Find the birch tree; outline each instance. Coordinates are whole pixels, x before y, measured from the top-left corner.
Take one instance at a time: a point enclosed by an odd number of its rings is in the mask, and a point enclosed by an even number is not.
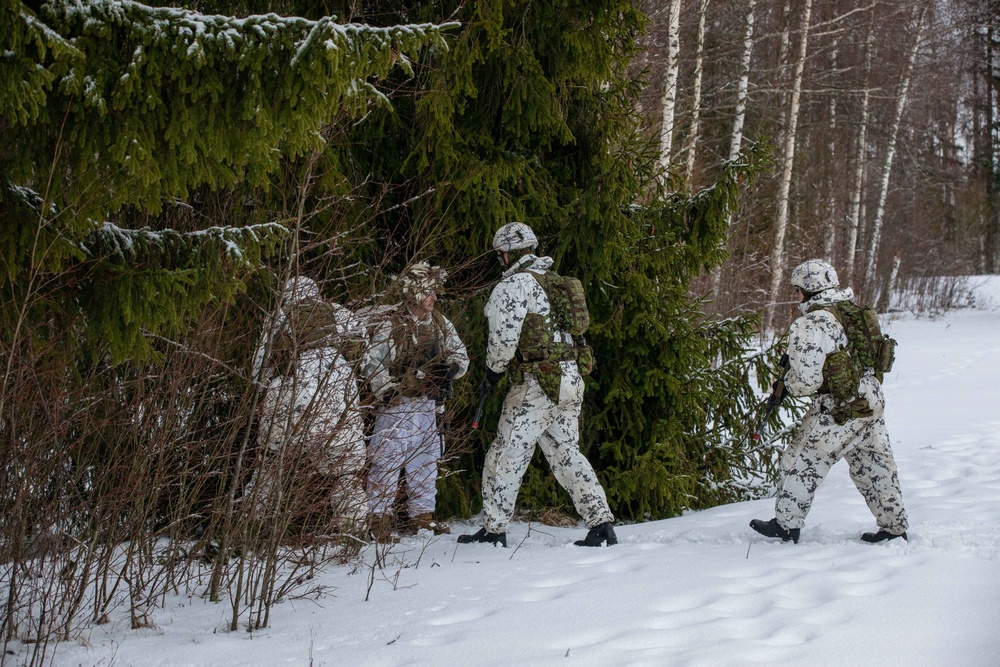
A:
[[[668,173],[672,158],[672,148],[676,111],[680,58],[680,20],[681,0],[670,0],[667,40],[668,41],[666,69],[664,77],[665,84],[661,107],[660,145],[659,164],[662,173]]]
[[[800,17],[799,28],[800,38],[788,106],[781,153],[781,164],[773,242],[771,248],[771,282],[764,326],[765,330],[770,328],[773,322],[775,307],[781,287],[785,282],[785,260],[784,249],[789,213],[789,199],[795,156],[796,138],[803,77],[808,51],[809,31],[812,8],[812,0],[806,0]]]
[[[699,0],[698,24],[696,42],[696,50],[692,96],[690,129],[686,147],[685,187],[689,188],[694,172],[697,144],[699,135],[704,61],[705,26],[709,0]]]
[[[871,93],[870,81],[874,46],[875,24],[873,15],[869,17],[868,32],[864,47],[865,51],[862,85],[862,93],[857,132],[854,162],[853,184],[851,190],[849,215],[844,248],[846,276],[848,284],[853,284],[856,261],[856,256],[862,204],[862,194],[865,182],[867,137],[869,120],[869,108]]]
[[[898,86],[893,117],[889,132],[889,139],[881,173],[878,202],[870,233],[870,242],[867,256],[864,286],[869,295],[875,295],[875,274],[877,267],[877,257],[880,243],[891,172],[896,151],[897,143],[914,67],[921,43],[925,23],[924,19],[927,11],[926,3],[919,8],[916,19],[916,30],[903,77]]]

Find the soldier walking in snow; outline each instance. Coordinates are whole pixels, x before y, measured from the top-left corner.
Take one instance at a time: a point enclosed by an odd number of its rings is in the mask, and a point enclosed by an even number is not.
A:
[[[506,546],[506,531],[511,520],[521,481],[538,443],[559,483],[570,493],[576,509],[590,530],[577,544],[584,547],[617,544],[611,511],[592,465],[579,450],[579,425],[584,389],[580,365],[588,372],[593,359],[589,348],[577,345],[570,333],[559,326],[553,306],[554,296],[543,287],[561,278],[552,272],[553,259],[534,255],[538,240],[529,226],[516,222],[505,225],[494,236],[493,247],[505,269],[502,280],[494,289],[484,311],[489,323],[485,392],[492,388],[507,370],[512,370],[512,385],[504,403],[496,437],[486,455],[482,479],[484,525],[477,533],[458,537],[459,543],[489,543]]]
[[[884,417],[885,400],[881,387],[882,374],[890,370],[895,342],[881,334],[874,311],[855,306],[851,288],[840,289],[836,270],[825,261],[812,259],[792,270],[791,282],[799,294],[802,315],[792,323],[788,336],[788,368],[783,385],[794,396],[814,396],[796,437],[781,458],[781,475],[775,506],[775,517],[768,521],[753,519],[749,526],[763,535],[797,543],[816,490],[832,466],[843,457],[848,461],[851,477],[875,518],[879,530],[862,534],[862,541],[874,543],[906,536],[908,523]]]
[[[396,541],[401,531],[424,528],[439,534],[451,532],[447,525],[434,520],[438,463],[443,448],[437,425],[437,412],[452,395],[451,382],[467,373],[469,361],[466,349],[451,322],[435,308],[437,292],[447,275],[443,269],[420,262],[410,267],[399,279],[403,301],[378,328],[365,358],[363,371],[380,406],[377,414],[369,446],[368,490],[372,533],[378,541]],[[395,520],[394,507],[401,471],[406,477],[409,526],[398,526]]]

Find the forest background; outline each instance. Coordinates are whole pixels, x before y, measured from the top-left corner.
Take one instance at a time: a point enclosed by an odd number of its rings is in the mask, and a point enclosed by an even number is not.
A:
[[[947,308],[956,283],[943,277],[995,272],[998,255],[995,9],[989,2],[680,1],[651,5],[628,2],[189,2],[181,9],[134,3],[1,0],[0,5],[0,256],[2,260],[0,431],[5,637],[65,638],[81,617],[99,623],[124,590],[137,627],[160,594],[198,558],[213,562],[211,597],[229,596],[235,624],[266,625],[270,606],[295,576],[280,574],[293,555],[325,547],[322,525],[309,523],[318,499],[290,470],[288,512],[267,528],[239,509],[240,491],[258,463],[255,428],[260,393],[251,362],[285,277],[299,273],[318,279],[327,297],[361,314],[398,301],[391,278],[416,260],[430,260],[452,272],[439,304],[461,332],[475,362],[441,423],[449,446],[439,490],[439,514],[468,516],[478,510],[480,462],[493,430],[469,431],[486,340],[482,306],[500,270],[488,247],[494,230],[513,219],[532,225],[560,272],[580,277],[588,288],[597,371],[588,380],[582,444],[622,521],[658,518],[767,493],[776,448],[789,430],[774,417],[770,443],[748,438],[779,347],[760,345],[795,315],[785,283],[789,267],[810,256],[828,257],[865,302],[882,305],[891,285],[923,309]],[[570,502],[541,464],[531,466],[518,502],[532,516],[573,518]],[[485,424],[495,423],[502,390],[488,402]]]

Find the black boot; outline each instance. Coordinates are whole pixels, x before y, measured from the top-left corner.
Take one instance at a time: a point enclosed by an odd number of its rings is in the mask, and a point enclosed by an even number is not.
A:
[[[605,543],[609,546],[617,544],[618,542],[612,523],[606,522],[590,529],[584,539],[573,543],[578,546],[598,547]]]
[[[776,518],[773,518],[769,521],[764,521],[759,519],[755,519],[750,522],[750,527],[759,533],[767,537],[779,538],[785,541],[790,541],[797,543],[800,536],[800,529],[785,529],[779,525]]]
[[[490,543],[496,546],[498,545],[507,548],[506,533],[495,533],[487,532],[485,528],[481,528],[477,533],[462,535],[457,538],[458,543],[466,544],[471,543]]]
[[[893,534],[888,532],[883,529],[880,529],[874,533],[869,532],[863,533],[861,537],[862,541],[869,543],[877,543],[894,539],[901,537],[906,541],[908,541],[908,537],[905,531],[901,534]]]

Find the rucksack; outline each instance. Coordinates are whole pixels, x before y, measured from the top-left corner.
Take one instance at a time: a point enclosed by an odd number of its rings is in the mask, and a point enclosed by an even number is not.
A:
[[[538,273],[528,270],[527,272],[536,278],[542,287],[549,301],[551,314],[559,328],[574,336],[583,335],[589,327],[590,321],[589,311],[583,286],[579,279],[569,276],[562,276],[550,271],[543,273]]]
[[[524,370],[523,366],[528,365],[546,394],[553,402],[558,402],[561,372],[559,363],[563,361],[576,361],[580,374],[586,376],[592,372],[594,361],[593,351],[586,343],[583,335],[589,327],[590,318],[582,283],[577,278],[559,275],[553,272],[540,273],[524,270],[536,279],[549,301],[551,322],[559,329],[572,335],[573,343],[555,342],[545,317],[537,313],[529,313],[524,320],[518,345],[518,356],[519,364],[515,376]]]
[[[890,371],[894,361],[896,341],[881,332],[877,315],[872,308],[859,306],[851,302],[845,301],[821,308],[831,313],[844,329],[848,342],[848,346],[827,356],[823,368],[824,383],[819,392],[829,392],[835,401],[831,413],[836,423],[841,424],[852,418],[872,417],[873,411],[867,400],[859,396],[859,383],[866,370],[871,368],[881,384],[885,373]]]
[[[895,358],[896,340],[882,333],[877,314],[873,308],[860,306],[849,301],[844,301],[825,308],[834,316],[844,329],[849,342],[850,354],[856,365],[860,376],[867,367],[873,369],[876,377],[881,384],[885,374],[891,371]]]

